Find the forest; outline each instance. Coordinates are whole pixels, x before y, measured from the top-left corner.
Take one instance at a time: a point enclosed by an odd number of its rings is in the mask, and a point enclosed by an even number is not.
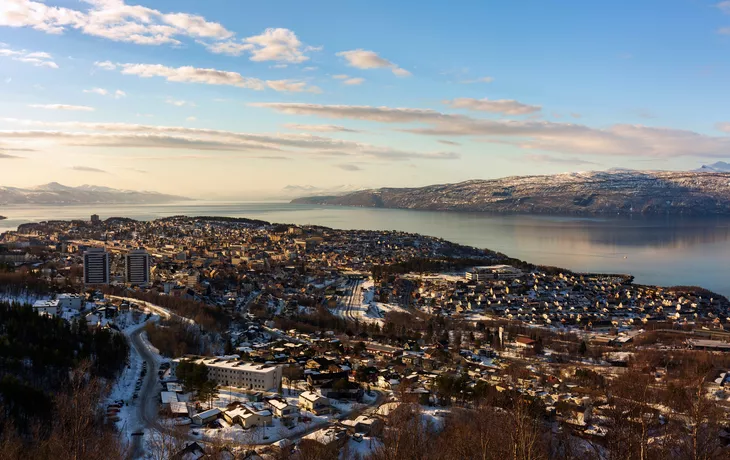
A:
[[[69,423],[79,429],[84,422],[95,437],[92,443],[103,442],[111,428],[103,425],[103,414],[98,413],[99,402],[106,392],[107,382],[111,381],[127,363],[129,346],[124,336],[108,329],[90,329],[83,318],[69,323],[60,318],[38,315],[30,306],[0,302],[0,441],[6,450],[22,449],[26,452],[36,452],[39,459],[47,455],[41,449],[50,449],[52,444],[60,448],[63,443],[79,443],[78,439],[68,436]],[[72,451],[86,448],[67,444],[64,448]]]

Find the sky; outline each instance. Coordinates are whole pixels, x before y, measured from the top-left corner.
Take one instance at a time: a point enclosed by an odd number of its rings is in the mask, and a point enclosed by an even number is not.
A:
[[[1,0],[0,5],[0,166],[2,186],[29,187],[53,181],[69,185],[94,184],[126,189],[150,190],[208,199],[252,199],[306,190],[335,191],[386,186],[405,187],[502,177],[615,168],[689,170],[730,157],[730,0],[615,0],[611,2],[520,0],[359,2],[282,0],[275,2],[165,0]]]

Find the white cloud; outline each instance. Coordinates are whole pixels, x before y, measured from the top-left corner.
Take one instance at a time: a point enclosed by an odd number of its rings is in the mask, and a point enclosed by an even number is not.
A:
[[[37,108],[51,110],[81,111],[92,111],[96,110],[93,107],[76,105],[60,104],[30,104],[29,107],[33,108]]]
[[[730,27],[725,27],[718,29],[718,33],[722,35],[730,35]]]
[[[485,83],[490,83],[494,81],[494,78],[489,76],[485,76],[487,77],[482,77],[474,79],[460,81],[460,83],[464,84]]]
[[[183,100],[177,100],[172,98],[168,98],[164,101],[168,104],[173,105],[179,107],[187,106],[194,107],[196,106],[196,104],[192,102]]]
[[[349,78],[345,80],[344,79],[343,84],[348,85],[358,85],[362,84],[365,80],[364,78]]]
[[[716,8],[717,7],[725,13],[730,14],[730,0],[726,0],[720,2],[716,4]]]
[[[195,116],[191,116],[186,118],[186,121],[193,122],[193,121],[197,121],[197,118]]]
[[[53,34],[60,34],[70,29],[74,29],[88,35],[105,38],[113,41],[128,42],[145,45],[180,44],[178,37],[202,38],[219,40],[231,38],[234,34],[217,23],[208,21],[201,16],[184,13],[173,13],[165,14],[157,10],[138,5],[128,5],[122,0],[83,0],[90,7],[84,11],[64,7],[50,6],[33,0],[4,0],[0,6],[0,26],[17,27],[27,27]]]
[[[52,57],[49,53],[43,52],[30,52],[26,50],[19,50],[11,49],[4,43],[0,45],[0,57],[9,57],[16,61],[32,64],[38,67],[44,67],[58,69],[59,67],[56,62],[54,62]],[[0,4],[0,9],[3,7]]]
[[[721,131],[726,133],[730,133],[730,122],[721,122],[716,124],[716,128]]]
[[[400,130],[410,133],[433,136],[469,136],[481,141],[513,145],[522,148],[577,155],[609,155],[662,158],[689,156],[698,157],[726,157],[730,147],[730,136],[712,136],[681,129],[651,127],[640,125],[617,124],[603,129],[578,124],[532,120],[521,121],[480,119],[462,115],[447,114],[428,109],[288,103],[253,103],[252,106],[271,108],[283,113],[299,115],[309,115],[337,119],[354,119],[393,124],[421,123],[429,126]],[[717,128],[730,132],[730,124],[720,123]]]
[[[239,73],[208,68],[208,69],[189,66],[175,68],[157,64],[120,64],[121,72],[128,75],[136,75],[143,78],[161,77],[171,82],[194,83],[231,86],[258,90],[262,90],[268,87],[277,91],[300,92],[320,92],[321,90],[315,86],[309,86],[304,82],[292,80],[262,80],[255,78],[244,77]]]
[[[444,101],[444,103],[455,108],[462,108],[477,111],[481,111],[506,115],[522,115],[541,111],[541,106],[529,105],[513,100],[497,100],[466,98],[457,98],[450,101]]]
[[[350,78],[347,74],[336,74],[338,75],[333,75],[333,77],[331,78],[342,80]]]
[[[91,88],[93,89],[83,90],[84,93],[92,93],[100,95],[105,96],[109,93],[108,92],[106,89],[100,88]]]
[[[338,55],[345,58],[350,66],[361,69],[389,68],[397,76],[402,77],[406,77],[412,74],[408,71],[402,68],[390,61],[381,57],[376,53],[372,51],[359,49],[335,53]]]
[[[293,80],[274,80],[272,81],[266,81],[267,86],[272,89],[279,92],[302,92],[321,93],[322,91],[319,87],[315,86],[308,86],[306,82]]]
[[[225,41],[209,44],[208,49],[215,53],[239,56],[244,53],[250,53],[250,61],[276,61],[284,63],[300,63],[310,59],[305,55],[305,51],[319,51],[322,47],[305,47],[293,31],[285,28],[268,28],[262,34],[245,38],[239,41],[233,40]]]
[[[18,125],[44,128],[49,130],[11,130],[0,131],[0,141],[23,141],[25,145],[45,144],[66,146],[112,147],[145,149],[150,148],[250,152],[283,152],[306,155],[350,158],[354,160],[371,159],[398,161],[413,159],[438,160],[459,158],[458,154],[450,152],[420,152],[401,150],[348,140],[343,140],[303,133],[289,134],[246,133],[175,126],[163,126],[120,123],[67,122],[51,122],[5,118],[0,121]]]
[[[121,90],[117,90],[113,92],[113,93],[106,89],[102,88],[95,87],[90,89],[83,90],[84,93],[88,93],[97,94],[103,96],[111,96],[117,99],[121,98],[126,97],[126,93]]]
[[[322,124],[318,125],[304,124],[298,124],[291,123],[283,125],[286,128],[292,130],[300,131],[321,132],[342,132],[357,133],[363,131],[347,128],[343,126],[335,125]]]
[[[111,62],[112,61],[104,61],[100,62],[98,61],[94,63],[95,66],[105,70],[114,70],[118,67],[117,66],[116,64]]]

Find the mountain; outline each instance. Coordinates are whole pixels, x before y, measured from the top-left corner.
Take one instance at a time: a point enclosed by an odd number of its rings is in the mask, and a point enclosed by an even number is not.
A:
[[[722,161],[717,162],[709,165],[704,165],[697,169],[693,172],[730,172],[730,163]]]
[[[189,200],[189,198],[145,191],[120,190],[102,186],[83,185],[78,187],[65,186],[56,182],[50,183],[30,188],[0,187],[0,205],[34,204],[39,205],[76,205],[99,204],[158,204]]]
[[[629,170],[609,170],[611,171],[586,172],[539,176],[510,177],[493,180],[473,180],[455,184],[435,185],[417,188],[385,188],[359,191],[341,196],[320,196],[297,198],[293,203],[448,211],[577,215],[639,214],[656,215],[730,215],[730,173],[633,171]]]

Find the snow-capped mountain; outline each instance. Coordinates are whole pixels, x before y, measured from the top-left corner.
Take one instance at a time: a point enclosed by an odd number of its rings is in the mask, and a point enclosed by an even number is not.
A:
[[[730,172],[730,163],[729,163],[723,161],[719,161],[709,165],[704,165],[693,171],[696,172]]]
[[[84,185],[77,187],[66,186],[55,182],[25,189],[14,187],[0,187],[0,204],[74,205],[99,204],[158,204],[189,200],[188,198],[145,191],[119,190],[103,186]]]
[[[730,173],[614,170],[610,171],[586,172],[541,176],[508,177],[494,180],[473,180],[455,184],[435,185],[417,188],[385,188],[360,191],[337,197],[327,196],[298,198],[292,202],[299,203],[452,211],[554,214],[576,215],[620,214],[730,215]]]

